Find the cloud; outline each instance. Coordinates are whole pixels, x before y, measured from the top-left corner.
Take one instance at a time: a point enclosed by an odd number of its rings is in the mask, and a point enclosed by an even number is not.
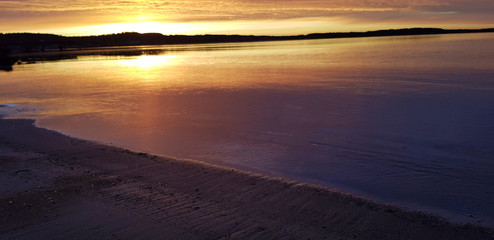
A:
[[[14,27],[23,28],[42,25],[70,26],[93,25],[132,21],[143,19],[150,21],[173,22],[210,22],[233,21],[282,21],[306,19],[330,20],[339,19],[345,19],[346,23],[359,24],[382,23],[433,24],[440,26],[450,23],[457,23],[488,26],[494,22],[494,0],[472,0],[468,1],[452,0],[309,0],[302,1],[298,0],[186,0],[177,1],[139,0],[60,0],[56,1],[34,0],[0,0],[0,22],[4,23],[0,28],[0,32]]]

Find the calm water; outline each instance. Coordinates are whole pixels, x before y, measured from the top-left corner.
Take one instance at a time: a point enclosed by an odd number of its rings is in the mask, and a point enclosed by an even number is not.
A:
[[[216,44],[158,47],[135,47],[134,51],[154,49],[142,55],[108,54],[79,56],[73,59],[15,66],[13,72],[0,72],[0,115],[36,119],[39,126],[55,129],[71,135],[143,151],[231,166],[333,187],[378,200],[416,209],[430,210],[458,220],[480,221],[494,226],[494,84],[494,34],[463,34],[458,35],[368,38],[229,44]]]

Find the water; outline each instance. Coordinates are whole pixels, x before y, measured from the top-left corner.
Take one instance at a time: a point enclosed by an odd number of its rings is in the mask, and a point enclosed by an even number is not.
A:
[[[102,49],[93,51],[93,55],[81,55],[76,58],[15,66],[13,72],[0,72],[0,116],[37,119],[37,125],[80,137],[148,152],[214,163],[336,188],[380,201],[415,209],[429,210],[459,221],[469,221],[494,226],[494,81],[494,34],[457,34],[429,36],[393,37],[175,46],[145,46],[126,49]]]

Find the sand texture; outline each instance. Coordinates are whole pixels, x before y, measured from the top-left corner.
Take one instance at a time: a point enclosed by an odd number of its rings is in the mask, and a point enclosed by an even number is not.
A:
[[[493,229],[449,223],[440,218],[423,213],[405,211],[395,207],[379,204],[324,188],[250,174],[236,170],[187,161],[155,156],[68,137],[56,132],[34,127],[32,120],[0,120],[0,239],[360,239],[364,240],[381,239],[449,239],[494,239]]]

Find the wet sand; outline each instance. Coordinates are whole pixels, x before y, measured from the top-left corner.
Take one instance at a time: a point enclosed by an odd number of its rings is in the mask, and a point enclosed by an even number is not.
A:
[[[373,202],[329,189],[252,174],[232,169],[219,167],[191,161],[174,159],[136,152],[69,137],[56,132],[35,127],[32,120],[0,120],[0,239],[364,239],[368,240],[377,239],[494,239],[493,229],[449,223],[443,219],[426,213],[406,211],[396,207]]]

